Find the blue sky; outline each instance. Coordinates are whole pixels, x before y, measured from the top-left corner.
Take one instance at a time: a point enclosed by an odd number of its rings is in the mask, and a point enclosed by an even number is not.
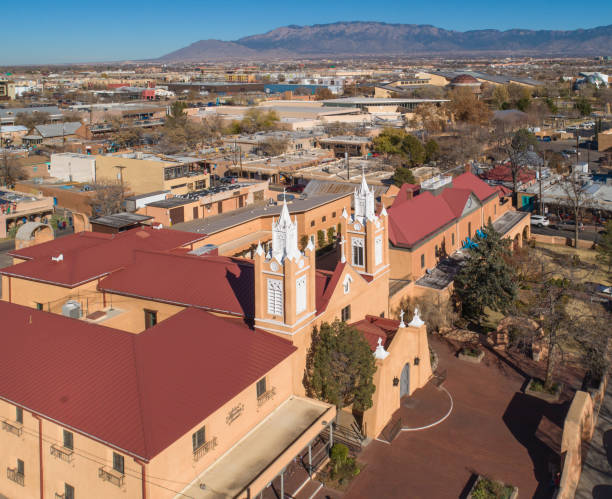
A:
[[[612,1],[594,0],[583,5],[574,1],[539,2],[520,0],[499,3],[491,0],[461,1],[429,1],[389,0],[382,2],[367,0],[312,0],[308,1],[274,0],[146,0],[141,2],[130,0],[43,0],[7,1],[2,4],[2,21],[0,25],[0,65],[106,61],[157,57],[201,39],[212,38],[231,40],[290,24],[302,25],[343,21],[381,21],[395,23],[428,24],[453,30],[522,28],[531,29],[565,29],[588,28],[612,23]]]

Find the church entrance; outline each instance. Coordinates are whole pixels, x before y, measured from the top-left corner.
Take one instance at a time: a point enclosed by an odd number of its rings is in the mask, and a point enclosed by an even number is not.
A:
[[[410,364],[406,363],[402,371],[400,381],[400,398],[409,395],[410,382]]]

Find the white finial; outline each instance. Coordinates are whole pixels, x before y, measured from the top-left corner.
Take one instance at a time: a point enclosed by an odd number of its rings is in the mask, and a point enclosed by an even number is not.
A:
[[[379,337],[378,340],[376,349],[374,353],[375,358],[377,359],[384,360],[389,354],[389,352],[387,352],[382,344],[382,338]]]
[[[264,255],[264,251],[262,246],[261,245],[260,241],[258,241],[257,249],[256,250],[255,254],[259,256],[260,256]]]
[[[404,310],[402,309],[400,312],[400,323],[399,327],[401,327],[403,328],[407,326],[405,324],[403,318],[405,314]]]
[[[383,204],[383,207],[380,213],[380,216],[386,216],[384,217],[388,216],[386,209]]]
[[[420,318],[419,313],[418,307],[415,307],[414,315],[412,320],[409,324],[410,327],[420,327],[424,325],[424,321]]]
[[[51,256],[52,261],[56,262],[60,262],[64,260],[63,254],[62,253],[55,257]]]
[[[342,215],[341,213],[342,218],[348,219],[348,214],[345,207],[344,209],[343,207]]]
[[[339,243],[341,250],[341,263],[346,263],[346,259],[344,250],[344,246],[346,243],[346,239],[345,241],[344,237],[340,236],[340,240]]]
[[[315,250],[315,246],[314,246],[312,238],[309,238],[308,241],[308,243],[306,247],[306,250],[313,251]]]

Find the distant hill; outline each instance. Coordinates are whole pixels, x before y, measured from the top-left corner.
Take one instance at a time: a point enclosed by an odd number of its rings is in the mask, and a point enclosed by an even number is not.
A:
[[[471,54],[560,55],[612,55],[612,25],[594,28],[566,31],[513,29],[505,31],[493,30],[476,30],[464,32],[447,30],[428,25],[394,24],[375,22],[337,22],[339,23],[305,26],[286,26],[261,34],[248,36],[235,41],[202,40],[161,57],[158,61],[184,61],[262,58],[302,56],[433,55]]]

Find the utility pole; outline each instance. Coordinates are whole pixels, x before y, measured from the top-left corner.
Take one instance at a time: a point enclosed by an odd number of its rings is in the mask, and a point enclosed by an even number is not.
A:
[[[542,187],[542,165],[545,161],[545,151],[542,151],[542,161],[538,161],[538,166],[539,188],[539,211],[540,215],[543,215],[543,208]]]
[[[120,197],[121,201],[121,206],[123,209],[124,197],[124,191],[123,174],[123,170],[126,169],[126,166],[116,165],[115,168],[119,169],[119,174],[121,189]]]

